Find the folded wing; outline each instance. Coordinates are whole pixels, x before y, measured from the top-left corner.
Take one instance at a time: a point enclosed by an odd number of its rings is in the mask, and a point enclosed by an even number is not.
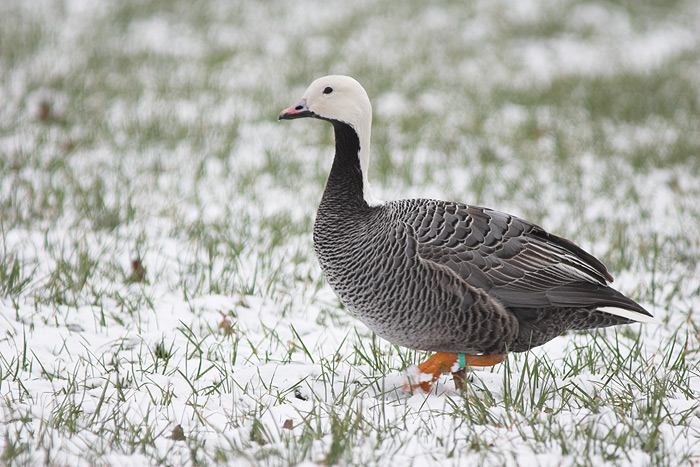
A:
[[[486,208],[436,201],[422,201],[417,214],[410,222],[418,244],[418,254],[424,260],[447,266],[471,286],[484,290],[492,297],[498,299],[505,307],[526,308],[548,307],[621,308],[632,312],[631,319],[643,320],[651,314],[635,302],[607,285],[613,279],[602,263],[572,242],[548,233],[538,226],[513,216]]]

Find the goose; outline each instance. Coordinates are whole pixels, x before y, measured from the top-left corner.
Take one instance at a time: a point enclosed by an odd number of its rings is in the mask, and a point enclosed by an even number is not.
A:
[[[613,279],[603,263],[577,245],[521,218],[484,207],[431,199],[406,199],[384,202],[373,196],[368,179],[372,110],[369,97],[359,82],[349,76],[331,75],[314,80],[298,103],[280,112],[279,121],[310,117],[331,122],[335,136],[335,154],[313,227],[313,245],[326,280],[347,310],[382,338],[398,346],[436,353],[418,366],[419,375],[407,383],[408,390],[420,388],[428,393],[441,375],[452,372],[457,389],[462,388],[466,366],[492,366],[502,362],[508,352],[524,352],[541,345],[569,330],[584,330],[638,322],[655,322],[653,315],[636,302],[609,286]]]

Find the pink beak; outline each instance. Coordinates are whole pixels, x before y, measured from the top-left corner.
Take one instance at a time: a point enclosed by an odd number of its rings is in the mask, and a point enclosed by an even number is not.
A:
[[[278,120],[300,118],[313,116],[315,114],[308,109],[306,99],[302,99],[297,105],[289,107],[280,113]]]

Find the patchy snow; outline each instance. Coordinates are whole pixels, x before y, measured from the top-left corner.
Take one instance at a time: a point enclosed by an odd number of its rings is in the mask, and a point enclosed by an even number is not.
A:
[[[649,13],[596,2],[473,2],[468,5],[376,2],[282,3],[181,2],[148,4],[75,0],[60,2],[10,0],[0,5],[0,26],[11,42],[0,46],[0,260],[3,287],[0,311],[0,460],[16,465],[200,465],[431,465],[606,465],[698,462],[700,455],[699,365],[700,189],[696,164],[685,153],[699,148],[696,114],[659,114],[640,119],[591,118],[591,107],[561,108],[551,102],[532,103],[513,92],[524,89],[547,96],[551,83],[564,76],[586,78],[656,72],[673,63],[697,91],[698,7],[693,1]],[[445,376],[430,394],[406,394],[401,388],[424,356],[383,342],[338,306],[314,259],[309,231],[331,161],[331,131],[321,122],[276,123],[277,112],[295,101],[313,78],[330,72],[355,74],[368,89],[378,119],[372,180],[381,197],[430,196],[488,205],[535,221],[609,260],[617,289],[634,296],[664,323],[570,334],[492,369],[470,371],[466,393],[457,392]],[[6,279],[16,259],[24,286]],[[143,260],[145,282],[139,280],[134,260]]]

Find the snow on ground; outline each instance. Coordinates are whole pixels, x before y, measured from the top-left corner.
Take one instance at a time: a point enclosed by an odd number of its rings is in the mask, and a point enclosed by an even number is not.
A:
[[[0,463],[11,465],[335,465],[602,465],[697,465],[700,460],[700,288],[700,109],[698,7],[693,1],[664,4],[562,1],[440,3],[340,2],[113,2],[10,0],[0,5],[0,293]],[[493,370],[475,370],[462,394],[445,377],[431,394],[407,394],[401,390],[411,366],[426,355],[388,345],[343,311],[323,280],[313,255],[309,231],[333,152],[329,130],[319,121],[275,122],[278,111],[297,101],[308,82],[326,73],[349,73],[364,83],[375,105],[373,187],[379,197],[432,196],[488,205],[532,219],[552,231],[571,238],[605,260],[616,277],[615,286],[652,310],[664,323],[566,335],[528,354],[514,355]]]

